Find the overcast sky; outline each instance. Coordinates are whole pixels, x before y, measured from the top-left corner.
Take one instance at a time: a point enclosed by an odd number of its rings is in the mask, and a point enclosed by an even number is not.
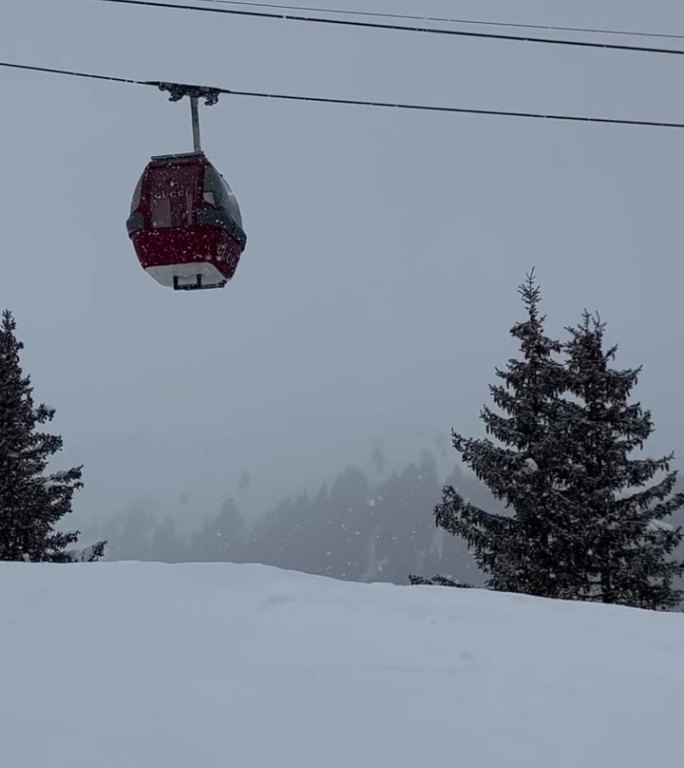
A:
[[[138,496],[171,501],[185,490],[193,502],[186,514],[210,508],[235,491],[242,468],[249,469],[261,501],[316,484],[350,462],[365,462],[375,440],[383,440],[389,461],[402,464],[454,427],[470,435],[483,433],[478,415],[497,367],[516,351],[507,331],[522,314],[515,286],[536,266],[552,333],[577,320],[582,309],[599,310],[620,350],[619,364],[645,366],[637,395],[653,412],[657,428],[652,452],[684,451],[684,417],[681,406],[684,131],[396,111],[227,97],[201,112],[204,150],[232,185],[240,203],[249,242],[234,280],[223,290],[190,293],[165,290],[140,269],[124,228],[133,188],[150,155],[192,149],[187,102],[172,104],[156,89],[2,70],[2,184],[0,188],[0,305],[14,311],[37,396],[59,409],[54,425],[66,438],[61,461],[85,463],[85,486],[76,508],[108,514]],[[185,81],[245,90],[684,121],[680,58],[323,26],[66,0],[5,0],[0,5],[0,59],[135,78]],[[513,21],[684,33],[682,0],[519,0],[366,0],[330,0],[329,6]],[[676,46],[679,41],[627,41]]]

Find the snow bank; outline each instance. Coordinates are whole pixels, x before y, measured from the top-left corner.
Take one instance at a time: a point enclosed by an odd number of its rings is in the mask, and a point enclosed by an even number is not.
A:
[[[223,564],[80,563],[65,565],[1,563],[0,568],[0,762],[3,768],[430,768],[645,768],[670,768],[682,759],[681,703],[684,690],[684,616],[456,589],[344,583],[266,567]]]

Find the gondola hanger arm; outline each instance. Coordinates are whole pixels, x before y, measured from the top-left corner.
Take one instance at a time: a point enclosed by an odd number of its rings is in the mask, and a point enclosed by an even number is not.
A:
[[[169,101],[178,101],[187,96],[193,99],[204,99],[207,106],[213,105],[217,103],[222,89],[206,86],[187,84],[155,81],[148,84],[156,86],[162,91],[169,92]]]
[[[201,149],[200,126],[198,104],[199,99],[204,99],[207,106],[213,105],[217,103],[222,89],[198,85],[166,82],[149,82],[148,84],[156,86],[161,90],[169,93],[169,100],[173,102],[179,101],[185,97],[189,97],[191,106],[191,116],[194,151],[200,153]]]

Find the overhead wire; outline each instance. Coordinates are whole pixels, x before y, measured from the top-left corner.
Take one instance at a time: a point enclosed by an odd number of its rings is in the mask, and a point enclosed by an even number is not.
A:
[[[325,13],[343,16],[369,17],[411,21],[421,21],[425,23],[439,23],[460,24],[476,26],[498,27],[537,30],[551,32],[568,32],[586,34],[599,34],[647,38],[684,40],[684,34],[653,32],[641,32],[633,30],[621,30],[602,28],[551,25],[547,24],[537,24],[448,17],[422,14],[409,14],[304,6],[248,1],[250,0],[200,0],[204,3],[235,6],[278,9],[282,10]]]
[[[265,99],[394,109],[399,110],[509,117],[561,121],[679,129],[684,129],[684,122],[675,122],[550,113],[502,110],[408,103],[302,95],[219,88],[212,88],[216,93],[233,96]],[[0,61],[0,68],[66,76],[77,78],[161,88],[165,84],[161,81],[145,80],[104,75],[88,72]]]
[[[170,9],[191,12],[199,12],[230,15],[243,17],[267,19],[380,30],[409,32],[425,34],[551,45],[559,47],[566,46],[583,48],[680,56],[684,56],[684,49],[638,46],[615,43],[515,35],[489,32],[480,32],[468,30],[393,24],[337,18],[330,18],[261,10],[251,10],[168,2],[164,0],[88,0],[94,2],[163,9]]]
[[[93,79],[101,81],[108,81],[120,83],[142,85],[157,85],[157,82],[145,81],[114,76],[109,76],[93,73],[71,70],[24,64],[9,62],[0,62],[0,67],[9,69],[20,70],[51,74],[56,74],[81,78]]]

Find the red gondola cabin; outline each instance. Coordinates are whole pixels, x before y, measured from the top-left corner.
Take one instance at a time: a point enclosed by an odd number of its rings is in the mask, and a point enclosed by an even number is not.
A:
[[[136,186],[127,223],[127,229],[140,263],[145,270],[162,285],[178,290],[223,287],[234,275],[247,240],[242,224],[240,209],[232,190],[201,151],[190,153],[152,157]]]

